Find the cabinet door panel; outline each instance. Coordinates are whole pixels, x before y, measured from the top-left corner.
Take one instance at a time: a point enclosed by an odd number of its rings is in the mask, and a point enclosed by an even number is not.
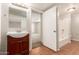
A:
[[[9,41],[11,42],[7,42],[9,43],[8,46],[9,47],[8,50],[9,53],[7,54],[18,54],[19,52],[19,45],[17,41]]]
[[[22,44],[22,51],[27,50],[29,51],[29,42],[27,41],[23,41]]]
[[[8,38],[7,43],[8,41],[7,48],[8,46],[7,50],[9,55],[28,55],[29,53],[29,35],[26,36],[21,38],[15,38],[8,36],[6,37]]]

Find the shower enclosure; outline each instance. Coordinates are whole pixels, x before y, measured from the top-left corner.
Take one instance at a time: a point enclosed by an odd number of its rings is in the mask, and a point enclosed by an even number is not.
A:
[[[41,31],[42,27],[41,29],[41,23],[42,25],[41,21],[42,17],[41,19],[41,13],[40,13],[33,11],[32,10],[31,17],[32,22],[31,27],[31,32],[32,44],[32,48],[35,48],[40,46],[41,44],[42,39],[41,36],[42,32]]]

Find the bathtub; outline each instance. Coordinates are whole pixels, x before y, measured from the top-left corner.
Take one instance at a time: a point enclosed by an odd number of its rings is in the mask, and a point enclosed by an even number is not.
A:
[[[40,42],[41,41],[40,38],[40,34],[32,34],[32,43]]]

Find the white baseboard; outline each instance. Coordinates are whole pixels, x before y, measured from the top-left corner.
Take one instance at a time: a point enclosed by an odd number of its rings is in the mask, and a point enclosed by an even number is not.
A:
[[[70,39],[64,39],[66,40],[59,41],[59,49],[65,45],[72,42],[71,41]]]
[[[7,52],[0,52],[0,55],[7,55]]]
[[[79,41],[79,39],[75,38],[72,38],[73,41]]]

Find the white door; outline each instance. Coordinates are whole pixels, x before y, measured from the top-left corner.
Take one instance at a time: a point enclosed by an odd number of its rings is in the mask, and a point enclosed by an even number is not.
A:
[[[43,27],[42,26],[43,30],[43,43],[42,41],[43,45],[44,45],[49,48],[55,51],[57,50],[57,45],[56,32],[56,7],[54,7],[49,9],[43,13],[43,25],[42,23]]]

